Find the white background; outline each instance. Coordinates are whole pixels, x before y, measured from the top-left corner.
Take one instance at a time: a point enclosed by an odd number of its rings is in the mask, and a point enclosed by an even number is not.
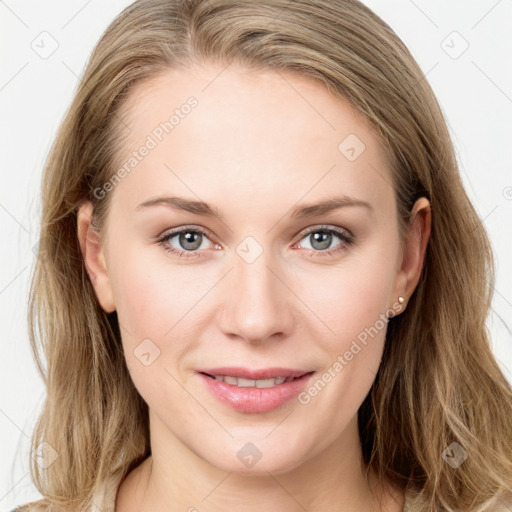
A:
[[[0,198],[0,326],[2,349],[0,361],[0,510],[7,510],[39,496],[29,477],[29,439],[44,397],[44,390],[30,353],[27,333],[26,310],[29,281],[34,262],[33,246],[37,243],[40,205],[39,188],[42,167],[57,129],[75,91],[87,58],[105,28],[129,2],[89,0],[32,1],[0,0],[0,31],[2,54],[0,73],[0,169],[1,175]],[[512,241],[512,72],[510,57],[512,53],[512,0],[445,1],[437,0],[366,0],[367,4],[389,23],[412,51],[439,99],[452,133],[467,190],[490,234],[497,258],[497,279],[492,313],[488,323],[493,339],[493,350],[507,378],[512,382]],[[45,37],[45,49],[51,48],[50,35],[39,35],[46,30],[59,46],[52,55],[43,60],[33,49]],[[467,45],[467,50],[454,59]]]

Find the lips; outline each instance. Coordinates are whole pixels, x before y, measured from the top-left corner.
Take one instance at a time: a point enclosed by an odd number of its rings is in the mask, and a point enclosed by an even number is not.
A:
[[[212,394],[224,404],[240,412],[247,413],[264,413],[278,408],[299,394],[307,384],[314,372],[300,369],[280,368],[270,368],[258,370],[254,370],[238,367],[224,367],[198,370],[198,375]]]

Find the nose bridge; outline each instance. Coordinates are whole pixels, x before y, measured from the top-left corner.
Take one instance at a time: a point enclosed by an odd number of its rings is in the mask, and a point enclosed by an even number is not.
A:
[[[231,274],[230,290],[226,296],[222,326],[225,333],[234,334],[253,342],[262,341],[277,333],[284,334],[288,332],[291,326],[292,316],[289,306],[289,293],[279,277],[279,265],[272,258],[272,250],[265,248],[252,237],[248,237],[236,247],[236,252],[233,256],[234,268]]]

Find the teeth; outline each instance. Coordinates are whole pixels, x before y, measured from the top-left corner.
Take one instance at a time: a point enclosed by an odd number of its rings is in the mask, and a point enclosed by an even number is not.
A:
[[[264,388],[271,387],[275,385],[278,385],[283,383],[285,379],[283,378],[272,378],[270,379],[264,379],[255,381],[256,383],[256,387],[259,388]]]
[[[226,376],[224,378],[224,382],[225,382],[232,385],[238,385],[238,380],[236,377]],[[217,379],[217,376],[216,377]]]
[[[215,380],[219,381],[223,381],[231,385],[234,385],[240,387],[246,387],[267,388],[282,384],[285,382],[289,382],[295,378],[292,377],[287,378],[281,377],[266,379],[260,379],[256,380],[243,378],[239,378],[231,376],[220,376],[214,375]]]
[[[255,380],[248,379],[242,378],[238,378],[237,381],[237,386],[242,387],[254,387],[256,382]]]

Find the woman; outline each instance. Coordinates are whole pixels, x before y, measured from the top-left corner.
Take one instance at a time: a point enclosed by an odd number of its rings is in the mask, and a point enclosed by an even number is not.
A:
[[[464,511],[507,510],[512,493],[512,390],[491,352],[485,326],[492,291],[492,254],[485,230],[463,188],[446,125],[437,102],[414,59],[393,31],[365,6],[353,0],[297,1],[146,0],[133,3],[110,25],[93,52],[84,77],[54,144],[43,177],[40,258],[34,274],[30,300],[31,343],[37,358],[39,335],[47,362],[47,400],[33,437],[35,483],[44,498],[19,510],[95,510],[125,512],[164,510],[253,510]]]

